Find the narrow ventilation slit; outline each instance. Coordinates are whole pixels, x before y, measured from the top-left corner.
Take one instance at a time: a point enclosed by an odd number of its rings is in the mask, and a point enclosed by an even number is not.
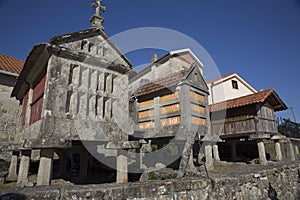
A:
[[[68,91],[67,93],[67,97],[65,109],[65,113],[69,113],[70,111],[71,95],[72,97],[73,92],[72,91]]]

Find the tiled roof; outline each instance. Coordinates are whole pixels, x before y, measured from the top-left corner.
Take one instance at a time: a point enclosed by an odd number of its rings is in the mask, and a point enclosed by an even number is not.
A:
[[[268,89],[270,90],[266,90],[262,91],[249,95],[234,99],[210,105],[210,111],[213,112],[220,111],[222,110],[236,108],[253,104],[262,103],[268,100],[273,107],[275,111],[286,110],[287,108],[286,106],[274,90],[275,89]]]
[[[172,74],[167,77],[161,78],[154,81],[146,84],[139,89],[137,93],[135,93],[136,98],[137,97],[149,94],[165,89],[169,88],[178,84],[183,78],[186,73],[186,70],[183,70],[176,73]]]
[[[207,84],[214,83],[212,82],[217,82],[218,81],[226,78],[236,74],[235,72],[230,74],[214,79],[209,81],[208,80]]]
[[[19,60],[15,58],[2,54],[0,54],[0,70],[1,70],[13,73],[20,74],[21,71],[23,67],[24,63],[24,61]]]

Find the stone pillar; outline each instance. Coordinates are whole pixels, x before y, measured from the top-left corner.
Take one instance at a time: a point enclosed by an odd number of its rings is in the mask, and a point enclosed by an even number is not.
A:
[[[85,150],[87,149],[83,149],[80,154],[80,178],[85,178],[87,177],[88,169],[88,157],[89,155],[87,151]]]
[[[213,145],[213,152],[214,160],[216,161],[220,161],[219,153],[218,146],[219,145]]]
[[[231,159],[229,160],[234,161],[237,159],[236,145],[236,141],[234,140],[232,141],[230,141],[231,149]]]
[[[160,122],[160,97],[155,97],[154,100],[154,125],[156,130],[160,130],[161,123]]]
[[[16,181],[18,177],[17,172],[17,168],[18,158],[19,152],[17,151],[13,151],[10,164],[9,171],[8,175],[6,179],[10,181]]]
[[[40,153],[40,160],[38,172],[37,179],[37,186],[46,185],[50,185],[51,182],[52,172],[53,163],[54,149],[42,149]]]
[[[212,147],[210,145],[206,145],[208,146],[205,146],[205,165],[207,170],[210,171],[214,169],[213,163],[212,152]]]
[[[291,141],[288,141],[290,153],[290,159],[291,161],[295,161],[295,156],[294,149],[293,145]]]
[[[263,140],[259,140],[257,144],[258,147],[259,159],[260,164],[265,165],[267,164],[266,153],[265,154],[265,149],[264,145]]]
[[[28,175],[30,163],[31,151],[29,150],[22,150],[21,153],[21,159],[20,163],[18,176],[17,183],[20,187],[22,187],[27,186],[28,182]]]
[[[275,141],[275,145],[276,159],[278,161],[282,161],[283,160],[281,148],[280,142],[277,140]]]
[[[119,183],[128,183],[128,168],[127,157],[124,155],[120,155],[118,156],[117,157],[117,178],[116,182]]]

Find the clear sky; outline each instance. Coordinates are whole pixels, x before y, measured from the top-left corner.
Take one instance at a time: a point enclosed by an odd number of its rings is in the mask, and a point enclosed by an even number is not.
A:
[[[201,44],[215,61],[222,75],[236,72],[258,90],[263,89],[274,88],[289,108],[293,105],[297,120],[300,121],[300,11],[300,0],[189,0],[185,1],[173,0],[103,0],[108,10],[102,15],[107,19],[104,23],[106,35],[112,36],[128,29],[143,27],[161,27],[176,30],[189,36]],[[25,60],[33,45],[44,42],[48,42],[51,37],[80,30],[87,29],[90,25],[89,19],[94,12],[90,6],[91,0],[31,0],[27,1],[15,0],[0,0],[0,21],[1,25],[0,52],[20,59]],[[136,66],[150,62],[151,50],[127,55],[131,62]],[[277,113],[277,115],[292,118],[291,110]]]

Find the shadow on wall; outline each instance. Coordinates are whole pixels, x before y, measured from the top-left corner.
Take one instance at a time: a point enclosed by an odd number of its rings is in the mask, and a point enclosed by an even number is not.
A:
[[[14,193],[7,193],[9,194],[2,195],[0,196],[0,200],[26,200],[26,199],[25,195]]]

